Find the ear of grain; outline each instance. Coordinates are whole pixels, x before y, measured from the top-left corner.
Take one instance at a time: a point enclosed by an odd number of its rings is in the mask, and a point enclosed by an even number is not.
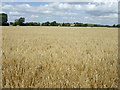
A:
[[[2,45],[3,51],[3,64],[2,68],[3,72],[3,76],[2,81],[3,87],[7,88],[11,87],[14,88],[25,88],[29,87],[36,88],[40,87],[41,88],[117,88],[118,77],[117,74],[117,53],[118,55],[117,49],[118,51],[117,29],[111,28],[77,28],[71,27],[73,28],[55,27],[3,27],[3,47]]]

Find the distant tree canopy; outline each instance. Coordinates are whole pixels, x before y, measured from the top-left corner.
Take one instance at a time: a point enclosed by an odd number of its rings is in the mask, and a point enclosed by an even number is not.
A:
[[[112,28],[113,27],[120,27],[120,24],[113,24]]]
[[[83,23],[77,23],[79,22],[75,23],[74,22],[75,26],[83,26]]]
[[[58,22],[57,24],[56,21],[54,21],[50,23],[50,26],[58,26]]]
[[[23,17],[18,18],[20,19],[15,19],[15,22],[13,22],[7,23],[8,19],[8,18],[7,14],[3,13],[0,13],[0,25],[5,26],[9,25],[9,24],[13,26],[18,26],[16,25],[23,26],[66,26],[71,27],[69,26],[74,27],[120,27],[120,24],[107,25],[93,24],[87,24],[75,22],[76,23],[58,23],[55,21],[50,22],[48,21],[40,24],[39,22],[26,22],[25,24],[25,18]]]
[[[120,27],[120,24],[117,24],[119,25],[115,25],[118,27]]]
[[[43,26],[50,26],[50,22],[48,20],[47,22],[40,24]]]
[[[8,21],[8,17],[7,14],[4,13],[0,13],[0,25],[5,26],[10,25],[6,22]]]
[[[115,23],[113,26],[114,27],[116,27]]]
[[[62,26],[70,26],[72,24],[68,23],[62,23]]]
[[[40,23],[34,22],[28,22],[23,24],[26,26],[40,26]]]
[[[109,25],[105,25],[95,24],[88,24],[78,23],[78,22],[73,24],[76,24],[73,26],[80,27],[113,27]]]
[[[14,21],[13,26],[20,25],[20,26],[24,26],[25,24],[24,25],[25,19],[24,17],[20,17],[19,19],[15,19],[15,23]]]

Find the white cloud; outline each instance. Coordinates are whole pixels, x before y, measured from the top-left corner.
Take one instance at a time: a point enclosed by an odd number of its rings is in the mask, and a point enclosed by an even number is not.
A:
[[[90,3],[86,5],[84,5],[82,6],[82,10],[83,10],[87,13],[92,15],[99,16],[106,15],[107,13],[107,15],[111,14],[118,13],[118,3],[117,2],[113,2],[112,4],[108,2],[106,3]]]
[[[15,4],[17,5],[9,4],[3,4],[2,8],[3,10],[3,11],[8,13],[12,16],[16,15],[20,15],[20,16],[22,15],[26,17],[27,19],[27,17],[32,18],[35,20],[38,20],[33,18],[38,18],[42,16],[45,17],[49,17],[50,15],[50,20],[57,18],[55,17],[59,17],[58,19],[60,20],[59,18],[69,20],[67,21],[72,21],[73,19],[73,22],[78,20],[81,22],[85,20],[91,20],[91,22],[98,18],[100,19],[98,21],[102,22],[102,19],[104,22],[107,18],[107,21],[112,18],[113,22],[117,17],[118,7],[118,3],[113,1],[111,2],[113,3],[109,2],[106,2],[108,1],[100,3],[92,2],[84,4],[72,2],[73,3],[64,3],[56,2],[52,3],[42,4],[35,6],[28,4]],[[42,20],[45,20],[45,18],[42,18]],[[80,18],[80,20],[79,19],[77,18]]]
[[[28,4],[19,4],[14,6],[10,5],[5,5],[1,8],[4,10],[11,10],[12,13],[12,11],[16,12],[14,11],[21,12],[32,13],[36,13],[41,14],[39,13],[46,14],[50,14],[58,12],[62,14],[62,13],[67,12],[72,10],[76,10],[83,11],[87,13],[93,14],[93,15],[97,13],[99,13],[104,14],[109,13],[113,12],[112,13],[116,12],[116,13],[118,12],[118,8],[117,3],[113,2],[115,3],[113,3],[109,6],[110,3],[99,4],[93,3],[86,4],[84,5],[76,4],[60,3],[52,3],[44,5],[36,6],[32,6]],[[67,15],[70,15],[70,11],[69,14]]]
[[[58,6],[58,8],[63,9],[71,9],[72,7],[72,5],[65,3],[59,3]]]
[[[4,10],[8,10],[13,9],[13,6],[11,5],[2,5],[2,9]]]
[[[36,15],[31,15],[31,18],[38,18],[40,16]]]
[[[55,12],[57,13],[53,13],[53,15],[62,16],[76,16],[77,14],[78,13],[66,12]]]
[[[96,10],[97,6],[94,4],[90,4],[90,3],[87,5],[82,6],[84,9],[85,10],[87,11]]]
[[[6,12],[0,11],[0,13],[4,13]]]
[[[53,13],[51,12],[53,11],[45,10],[47,11],[42,11],[42,13],[47,14]]]
[[[76,5],[73,7],[77,10],[80,10],[82,8],[81,5]]]
[[[32,7],[28,4],[19,4],[17,5],[16,6],[16,7],[23,8],[28,8]]]
[[[111,15],[103,16],[98,16],[101,18],[118,18],[118,14],[109,14]]]
[[[10,15],[20,15],[22,14],[16,11],[14,12],[9,12]]]

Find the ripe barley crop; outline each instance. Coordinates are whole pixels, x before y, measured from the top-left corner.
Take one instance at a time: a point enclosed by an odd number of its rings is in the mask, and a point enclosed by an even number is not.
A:
[[[22,27],[18,26],[14,27],[10,26],[12,27],[3,27],[3,41],[2,48],[3,52],[2,59],[2,68],[3,72],[2,77],[2,86],[7,88],[11,87],[12,88],[25,88],[30,87],[35,88],[33,87],[40,88],[117,88],[118,78],[117,72],[118,48],[118,30],[114,28],[88,28],[66,27]]]

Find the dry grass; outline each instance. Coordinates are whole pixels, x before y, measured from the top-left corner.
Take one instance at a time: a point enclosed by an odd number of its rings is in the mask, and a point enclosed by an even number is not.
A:
[[[3,66],[2,68],[3,72],[3,76],[2,81],[3,87],[9,88],[10,87],[14,87],[19,88],[17,87],[22,87],[27,88],[25,87],[56,88],[117,88],[118,77],[117,72],[117,61],[118,55],[117,57],[118,51],[118,30],[114,28],[78,28],[70,27],[72,28],[62,27],[23,27],[17,26],[19,27],[14,27],[10,26],[12,27],[3,27],[3,46],[2,44],[3,52]]]

